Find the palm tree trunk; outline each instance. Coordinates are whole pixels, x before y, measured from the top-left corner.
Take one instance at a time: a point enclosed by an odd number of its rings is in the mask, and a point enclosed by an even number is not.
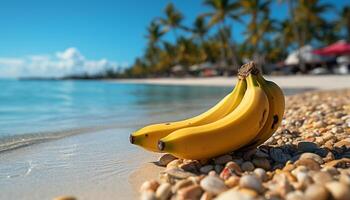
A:
[[[293,1],[295,0],[287,0],[287,3],[289,11],[290,19],[292,22],[294,35],[297,41],[299,50],[303,46],[301,37],[300,32],[297,26],[293,21],[294,19],[294,8]],[[298,51],[297,57],[298,55],[299,65],[301,70],[304,74],[306,72],[306,68],[305,63],[300,53],[300,51]]]

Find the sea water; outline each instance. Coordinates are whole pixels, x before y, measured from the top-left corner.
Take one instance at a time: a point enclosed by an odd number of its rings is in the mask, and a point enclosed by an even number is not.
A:
[[[165,86],[134,84],[113,83],[98,81],[70,81],[30,80],[0,80],[0,152],[49,140],[82,133],[89,131],[112,128],[131,127],[138,128],[142,125],[161,117],[163,115],[168,116],[176,114],[180,118],[192,111],[200,110],[220,99],[231,90],[229,87],[221,88],[182,86]]]

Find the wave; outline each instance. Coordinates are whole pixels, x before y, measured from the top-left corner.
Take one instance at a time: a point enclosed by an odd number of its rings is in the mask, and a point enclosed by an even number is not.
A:
[[[36,144],[42,143],[67,137],[75,135],[89,133],[106,130],[110,129],[123,128],[130,128],[135,127],[135,123],[134,126],[128,125],[126,124],[122,125],[118,124],[120,125],[109,125],[94,127],[87,127],[81,128],[69,129],[58,131],[39,132],[23,134],[18,135],[8,136],[0,138],[0,153]]]

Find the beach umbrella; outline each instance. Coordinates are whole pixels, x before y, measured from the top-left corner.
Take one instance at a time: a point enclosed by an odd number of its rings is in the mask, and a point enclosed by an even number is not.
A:
[[[337,42],[326,47],[319,49],[313,51],[313,53],[320,55],[339,55],[350,54],[350,44],[343,40],[341,40]]]
[[[318,63],[322,61],[322,59],[320,56],[313,53],[313,49],[312,46],[308,45],[306,45],[295,51],[291,52],[288,56],[285,61],[285,65],[298,65],[299,63],[299,56],[298,56],[300,53],[300,58],[306,63]]]

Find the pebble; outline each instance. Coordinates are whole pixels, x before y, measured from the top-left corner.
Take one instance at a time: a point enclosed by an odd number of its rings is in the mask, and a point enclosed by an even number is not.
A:
[[[200,186],[206,191],[208,192],[216,195],[226,190],[227,190],[227,186],[225,184],[223,180],[215,176],[207,176],[200,182]]]
[[[341,158],[343,159],[334,160],[325,164],[325,166],[340,168],[349,168],[350,166],[350,159],[348,158]]]
[[[213,165],[206,165],[202,167],[201,167],[199,171],[202,173],[207,174],[212,170],[214,169]]]
[[[255,168],[252,162],[248,161],[246,161],[241,164],[241,169],[244,171],[253,171]]]
[[[230,176],[235,175],[241,175],[242,173],[242,171],[239,165],[233,162],[228,162],[230,163],[226,164],[226,167],[221,171],[220,176],[221,178],[225,180],[229,178]]]
[[[271,168],[271,166],[269,160],[265,158],[254,158],[252,161],[255,166],[255,167],[262,168],[266,170],[270,170]]]
[[[221,165],[225,164],[230,161],[232,161],[232,156],[230,155],[223,155],[218,157],[217,157],[213,159],[215,163],[216,164]]]
[[[187,187],[186,187],[179,190],[177,194],[178,194],[178,198],[181,199],[185,200],[198,199],[200,198],[203,192],[200,186],[198,185],[192,185]]]
[[[75,197],[71,196],[60,196],[53,199],[54,200],[77,200]]]
[[[313,152],[318,149],[318,147],[315,143],[311,142],[299,142],[298,145],[298,151],[303,152]]]
[[[327,200],[329,198],[329,194],[328,190],[322,185],[314,184],[306,188],[305,195],[305,199],[310,200]]]
[[[297,161],[295,164],[297,166],[304,166],[311,170],[315,170],[317,171],[321,169],[319,168],[321,168],[319,163],[312,159],[305,158],[307,159],[302,159]]]
[[[254,174],[262,181],[266,181],[268,178],[265,170],[261,168],[257,168],[254,170]]]
[[[157,189],[155,194],[156,198],[160,200],[164,200],[168,199],[168,198],[171,194],[171,185],[168,183],[162,183]]]
[[[201,164],[197,161],[193,160],[194,161],[188,161],[190,162],[183,163],[179,165],[179,168],[185,171],[190,172],[196,173],[198,172],[198,168],[200,165]]]
[[[157,199],[154,192],[150,191],[145,191],[141,193],[141,195],[140,199],[143,200],[157,200]]]
[[[328,173],[323,171],[321,171],[314,173],[312,176],[313,182],[317,184],[321,184],[322,185],[333,180],[332,176]]]
[[[177,159],[176,157],[170,154],[165,154],[161,156],[160,157],[158,160],[158,165],[162,166],[166,166],[172,161]]]
[[[280,148],[272,148],[270,151],[270,157],[276,162],[280,163],[284,163],[288,161],[288,160],[292,158],[291,157],[289,154],[285,154]]]
[[[177,181],[173,188],[173,192],[175,193],[176,192],[180,189],[194,184],[194,182],[193,181],[188,179],[183,179],[185,180],[181,180]]]
[[[292,192],[291,192],[287,194],[285,199],[288,200],[302,200],[304,199],[304,195],[301,191],[297,190]]]
[[[261,180],[256,177],[257,176],[251,175],[243,175],[240,179],[239,186],[243,188],[247,188],[252,189],[259,193],[263,192],[264,189],[263,188]]]
[[[147,181],[142,184],[140,188],[140,190],[141,192],[150,190],[154,192],[156,191],[159,185],[159,183],[155,180],[149,180],[151,181]]]
[[[299,159],[301,160],[304,159],[311,159],[319,163],[320,165],[324,163],[323,159],[318,155],[314,153],[305,153],[301,154],[301,155]]]
[[[326,184],[326,188],[328,189],[332,196],[335,200],[349,200],[350,196],[350,189],[347,185],[337,182],[333,181],[335,182],[330,182]]]
[[[347,184],[350,188],[350,174],[348,174],[342,173],[339,177],[339,181],[344,184]]]
[[[166,168],[169,169],[174,168],[178,168],[178,166],[183,162],[179,159],[174,159],[176,160],[171,161],[168,163]]]
[[[231,189],[227,191],[220,194],[215,200],[252,200],[255,198],[253,197],[252,197],[246,194],[240,192],[233,189]]]
[[[180,169],[176,168],[170,168],[172,169],[168,169],[163,172],[174,178],[181,179],[185,179],[192,176],[194,176],[196,175],[190,172],[186,172]]]
[[[236,176],[233,176],[229,177],[226,181],[225,179],[225,184],[230,188],[234,187],[238,185],[239,185],[240,178]]]
[[[205,192],[204,192],[201,197],[200,200],[212,200],[213,199],[213,195],[211,193]]]
[[[220,174],[224,167],[221,165],[216,165],[215,164],[214,169],[217,174]]]

